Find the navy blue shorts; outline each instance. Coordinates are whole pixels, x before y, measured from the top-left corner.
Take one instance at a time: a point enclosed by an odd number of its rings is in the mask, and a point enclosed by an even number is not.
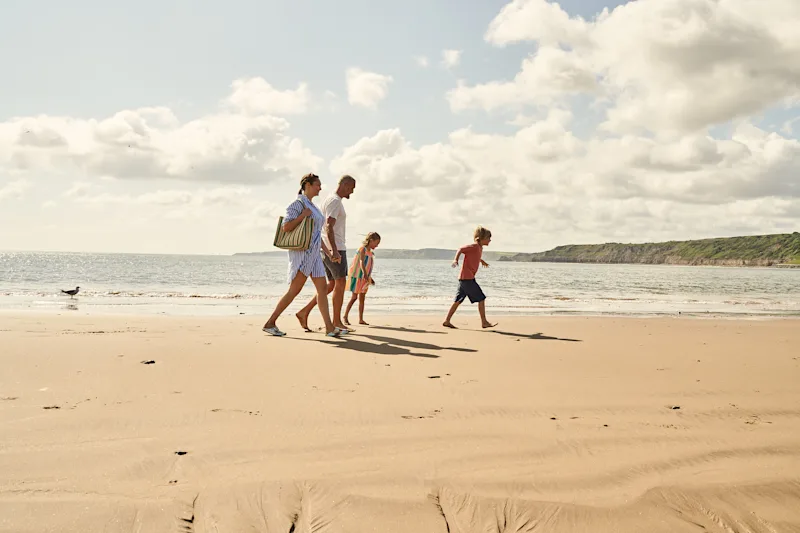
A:
[[[459,286],[455,301],[461,303],[467,298],[469,298],[470,302],[474,304],[485,300],[486,298],[481,288],[475,279],[468,279],[466,280],[459,280]]]

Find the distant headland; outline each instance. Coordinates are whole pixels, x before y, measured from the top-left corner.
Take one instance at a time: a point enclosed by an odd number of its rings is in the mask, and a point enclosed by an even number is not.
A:
[[[515,254],[499,259],[503,261],[532,262],[557,262],[580,263],[698,265],[733,266],[771,266],[800,267],[800,233],[796,232],[789,234],[779,234],[666,242],[634,244],[611,243],[590,245],[570,245],[560,246],[544,252]]]
[[[614,243],[560,246],[544,252],[530,253],[500,252],[485,250],[484,257],[488,261],[590,263],[627,264],[713,265],[720,266],[763,266],[800,267],[800,233],[796,232],[789,234],[779,234],[635,244]],[[382,248],[377,251],[381,259],[452,260],[457,250],[433,248],[411,250]],[[237,253],[234,256],[285,256],[285,251],[265,251],[267,252]],[[357,251],[348,249],[348,256],[352,257]]]

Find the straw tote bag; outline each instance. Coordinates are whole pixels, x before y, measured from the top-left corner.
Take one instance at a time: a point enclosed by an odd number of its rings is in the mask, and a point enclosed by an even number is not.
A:
[[[287,250],[300,251],[308,250],[311,244],[313,227],[313,217],[306,217],[295,229],[290,232],[284,232],[283,227],[284,216],[279,217],[279,218],[274,238],[273,245],[278,248]],[[300,207],[304,207],[302,203]]]

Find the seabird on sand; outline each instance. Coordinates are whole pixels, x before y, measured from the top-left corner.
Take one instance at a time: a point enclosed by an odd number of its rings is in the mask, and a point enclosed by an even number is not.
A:
[[[80,289],[80,287],[76,287],[75,289],[71,290],[61,290],[61,292],[68,295],[72,298],[76,295],[77,295]]]

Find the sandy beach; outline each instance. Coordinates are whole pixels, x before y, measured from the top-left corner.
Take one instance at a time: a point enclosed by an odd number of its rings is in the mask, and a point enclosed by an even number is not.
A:
[[[793,320],[739,320],[503,317],[496,331],[478,331],[476,317],[456,317],[460,331],[443,331],[440,317],[380,317],[345,340],[326,340],[321,333],[304,334],[290,316],[281,320],[290,337],[273,339],[259,332],[264,317],[204,318],[39,315],[8,312],[0,316],[0,527],[1,532],[313,532],[565,532],[800,531],[800,322]]]

